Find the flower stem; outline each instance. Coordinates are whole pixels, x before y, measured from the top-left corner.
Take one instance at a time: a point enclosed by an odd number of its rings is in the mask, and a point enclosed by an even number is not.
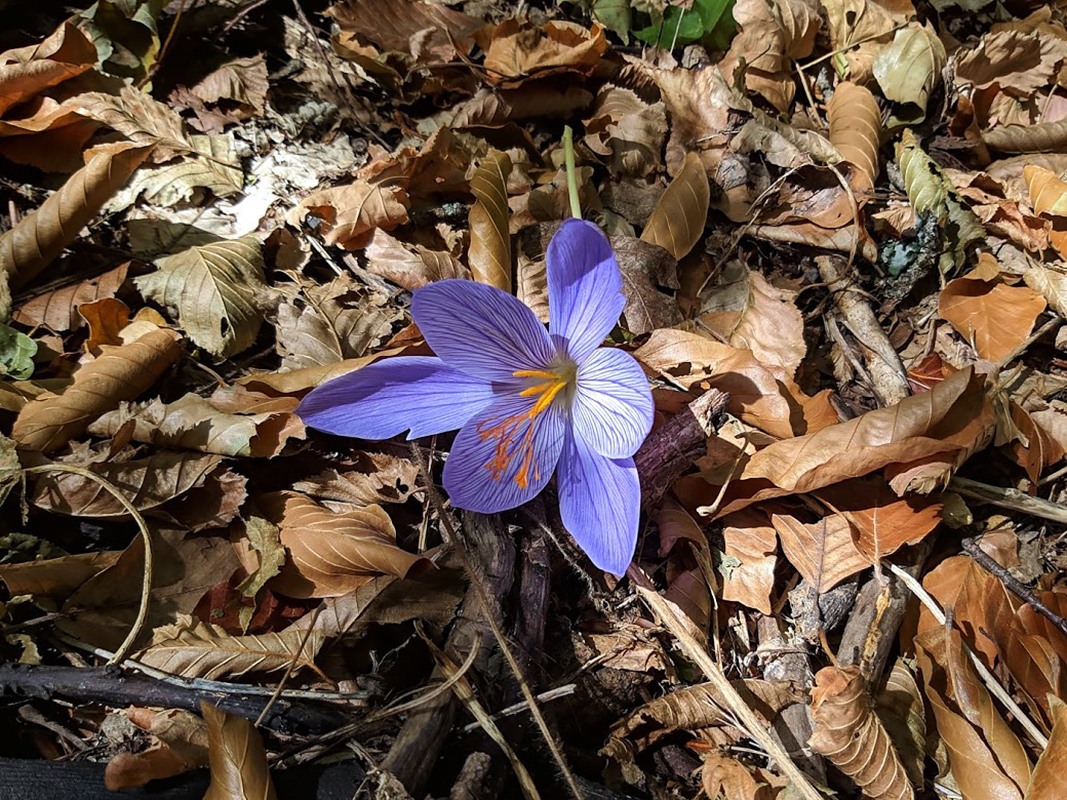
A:
[[[572,217],[582,219],[577,183],[572,129],[568,126],[564,126],[563,141],[564,148],[568,190]]]

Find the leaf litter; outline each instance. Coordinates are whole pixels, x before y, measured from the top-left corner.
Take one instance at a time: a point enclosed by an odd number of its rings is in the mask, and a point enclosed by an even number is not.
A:
[[[8,705],[4,756],[107,761],[106,785],[117,790],[209,767],[209,797],[282,797],[289,766],[326,773],[352,758],[368,797],[786,797],[1055,798],[1067,752],[1067,553],[1062,536],[1067,444],[1067,263],[1067,19],[1060,4],[935,1],[932,8],[905,0],[482,1],[100,2],[66,17],[44,5],[0,3],[13,22],[0,33],[0,473],[6,522],[0,548],[3,693],[76,667],[87,680],[33,692],[32,712]],[[512,293],[548,321],[547,245],[570,211],[563,126],[573,128],[580,209],[610,237],[628,301],[610,340],[636,357],[654,386],[653,450],[703,395],[724,392],[724,418],[680,446],[672,465],[640,476],[659,500],[645,508],[634,564],[622,580],[598,572],[559,527],[552,494],[505,516],[463,513],[442,504],[438,487],[453,437],[365,442],[315,433],[295,413],[301,398],[324,381],[386,359],[432,353],[411,318],[411,292],[441,279],[475,280]],[[155,680],[161,701],[120,701],[85,688],[119,674],[96,670],[122,648],[122,669]],[[325,728],[306,721],[321,709],[337,713]],[[194,687],[212,686],[214,703],[201,706]],[[784,764],[766,730],[788,744]]]

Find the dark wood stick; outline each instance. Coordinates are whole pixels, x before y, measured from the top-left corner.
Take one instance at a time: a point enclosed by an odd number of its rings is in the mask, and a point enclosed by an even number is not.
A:
[[[237,686],[233,693],[196,689],[123,672],[115,667],[97,667],[81,668],[62,666],[3,664],[0,668],[0,695],[13,695],[52,700],[56,698],[121,707],[131,705],[186,709],[199,712],[202,699],[228,712],[254,721],[263,710],[269,698],[265,695],[242,694]],[[282,733],[322,733],[339,727],[351,721],[350,713],[317,703],[282,699],[271,708],[263,722],[266,727]]]
[[[1007,588],[1045,617],[1067,637],[1067,621],[1046,606],[1036,595],[1033,591],[1015,577],[1004,567],[998,563],[984,551],[980,547],[977,541],[972,538],[962,540],[962,545],[965,551],[981,566],[1004,583]]]

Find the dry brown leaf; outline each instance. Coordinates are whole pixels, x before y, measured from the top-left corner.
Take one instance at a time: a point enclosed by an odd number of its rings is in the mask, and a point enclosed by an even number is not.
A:
[[[930,702],[938,731],[947,748],[952,774],[962,794],[970,800],[1022,800],[1031,775],[1031,766],[1023,746],[996,708],[985,686],[978,678],[970,661],[964,653],[959,632],[936,625],[915,638],[916,656],[922,675],[927,698]]]
[[[882,690],[875,699],[876,711],[887,731],[913,787],[922,785],[926,752],[927,732],[926,709],[922,692],[917,683],[913,672],[902,657],[896,660]]]
[[[816,727],[808,743],[812,750],[824,756],[848,776],[862,789],[864,796],[873,800],[911,800],[915,794],[898,754],[880,720],[871,708],[864,681],[859,666],[825,667],[816,674],[812,695],[811,711]]]
[[[305,282],[279,293],[279,304],[275,323],[277,330],[276,349],[282,357],[282,367],[290,370],[332,365],[344,360],[362,356],[372,347],[388,336],[399,313],[384,294],[371,292],[349,276],[342,275],[325,284]]]
[[[626,236],[611,236],[610,242],[621,273],[626,301],[623,313],[626,329],[634,335],[641,335],[659,328],[670,328],[683,322],[683,316],[674,295],[679,287],[676,261],[672,255],[661,247],[638,239]]]
[[[540,29],[528,20],[513,17],[493,27],[481,30],[476,37],[486,54],[484,64],[489,80],[505,87],[516,87],[529,77],[542,78],[566,73],[591,74],[608,48],[604,29],[596,23],[590,31],[577,24],[563,21],[550,21]]]
[[[833,96],[827,105],[827,112],[830,140],[844,159],[855,167],[852,177],[852,187],[858,191],[865,191],[873,187],[879,173],[878,153],[882,128],[881,112],[874,96],[866,87],[848,82],[841,82],[836,88]]]
[[[1029,31],[1002,29],[985,34],[973,49],[957,57],[954,73],[959,84],[983,90],[994,86],[1015,96],[1027,96],[1046,86],[1056,73],[1060,63],[1067,54],[1067,43],[1062,39]]]
[[[924,118],[929,96],[940,79],[946,59],[946,50],[932,24],[921,25],[917,22],[913,22],[906,27],[895,32],[892,42],[875,57],[873,65],[874,74],[883,93],[887,98],[897,103],[915,105],[918,109],[918,119]],[[914,119],[916,114],[907,114]]]
[[[259,635],[231,636],[218,626],[207,624],[185,615],[177,623],[160,627],[154,631],[151,643],[136,656],[137,660],[169,673],[187,678],[217,679],[223,677],[238,677],[252,672],[269,673],[287,669],[294,661],[297,668],[307,668],[319,672],[313,661],[323,643],[323,637],[316,629],[306,636],[304,631],[291,629]]]
[[[470,182],[470,188],[476,199],[469,212],[469,221],[471,237],[468,259],[473,278],[479,282],[494,286],[510,294],[512,285],[511,272],[511,244],[509,232],[509,213],[506,181],[512,169],[511,157],[506,153],[498,150],[491,150],[474,173]]]
[[[0,565],[0,580],[6,585],[10,596],[25,595],[64,598],[92,577],[116,562],[120,555],[117,550],[64,556],[56,558],[13,564]]]
[[[27,100],[46,88],[54,86],[83,73],[92,68],[97,63],[97,52],[91,40],[70,21],[63,23],[47,38],[38,44],[6,51],[0,55],[0,115],[4,114],[8,109]]]
[[[835,514],[813,523],[806,524],[789,515],[772,514],[771,521],[780,538],[784,554],[817,594],[823,594],[848,577],[867,568],[870,564],[853,543],[850,523],[843,516]]]
[[[609,170],[614,174],[645,178],[662,163],[661,153],[667,130],[665,107],[662,102],[648,103],[632,90],[608,84],[598,92],[591,117],[585,121],[585,136],[583,141],[592,151],[606,160]]]
[[[410,291],[436,281],[453,278],[468,278],[469,273],[466,267],[448,252],[432,250],[420,245],[410,245],[400,241],[381,229],[374,231],[364,253],[369,271]]]
[[[214,104],[222,100],[230,100],[248,107],[248,115],[263,113],[269,88],[268,73],[264,55],[260,53],[255,56],[231,60],[217,68],[188,90],[204,103]]]
[[[114,192],[124,184],[147,157],[153,146],[122,144],[96,153],[83,168],[71,175],[60,189],[53,194],[37,209],[29,213],[13,228],[0,236],[0,268],[7,272],[12,289],[26,285],[62,252],[97,214]]]
[[[916,13],[910,0],[821,0],[821,5],[827,16],[831,44],[834,52],[839,54],[837,70],[851,81],[861,84],[866,83],[872,76],[874,59],[885,47],[897,29],[901,27]]]
[[[705,754],[701,770],[701,785],[708,798],[727,800],[774,800],[779,794],[781,779],[776,779],[769,770],[758,767],[750,767],[718,751]]]
[[[77,311],[89,326],[89,334],[84,344],[84,349],[88,352],[94,352],[102,345],[118,346],[123,344],[121,333],[130,321],[129,308],[118,299],[105,297],[79,306]]]
[[[1024,342],[1032,331],[1037,318],[1046,309],[1046,302],[1040,294],[1025,286],[1013,287],[1001,283],[962,277],[949,282],[941,292],[939,302],[939,315],[948,321],[957,332],[973,345],[979,358],[998,362]]]
[[[269,772],[266,753],[262,739],[253,722],[221,710],[205,701],[201,701],[201,709],[207,728],[211,781],[203,800],[278,800]]]
[[[219,357],[231,356],[252,345],[263,319],[256,294],[266,288],[263,271],[264,265],[259,238],[251,234],[237,239],[220,241],[191,248],[158,260],[155,272],[135,280],[138,289],[147,297],[175,311],[180,324],[194,343]]]
[[[157,712],[148,709],[132,708],[125,712],[131,721],[154,737],[156,743],[147,750],[134,753],[123,750],[109,760],[105,772],[105,784],[111,792],[141,786],[151,781],[170,777],[208,764],[208,734],[204,720],[191,712],[177,709]]]
[[[104,348],[104,352],[93,361],[84,365],[74,373],[74,381],[61,395],[45,394],[26,404],[13,425],[12,436],[21,448],[49,453],[61,447],[71,439],[83,433],[91,422],[104,413],[117,408],[122,401],[134,399],[149,388],[182,353],[178,334],[166,329],[157,329],[142,336],[133,343],[113,348]]]
[[[641,236],[642,241],[661,246],[679,260],[689,253],[702,236],[707,219],[710,200],[710,188],[706,172],[699,156],[691,152],[686,157],[682,165],[661,197]]]
[[[269,520],[280,527],[281,542],[289,552],[289,560],[279,576],[271,582],[272,589],[287,596],[299,598],[339,596],[357,589],[376,575],[389,574],[404,578],[415,565],[426,566],[425,559],[403,550],[396,544],[394,527],[387,514],[377,505],[355,508],[343,513],[332,512],[306,497],[291,493],[276,493],[259,497],[259,504]]]
[[[717,303],[713,295],[703,307],[705,312],[699,317],[699,322],[713,330],[732,347],[749,350],[761,364],[781,366],[791,379],[808,351],[803,332],[804,318],[794,302],[798,292],[781,289],[770,284],[760,273],[746,270],[747,292],[742,293],[737,286],[733,287],[735,295],[723,303]]]
[[[13,315],[15,321],[28,326],[43,325],[57,332],[76,330],[85,322],[77,310],[80,305],[107,297],[114,297],[125,281],[129,265],[127,263],[96,277],[50,291],[32,298],[16,308]]]
[[[1067,184],[1054,172],[1038,165],[1027,164],[1023,169],[1023,176],[1029,196],[1030,201],[1035,213],[1062,217],[1067,215]]]
[[[826,399],[826,392],[814,397],[805,396],[781,367],[759,363],[750,351],[737,349],[696,334],[675,330],[657,330],[634,354],[637,359],[655,370],[669,374],[678,383],[687,389],[705,383],[730,395],[728,409],[748,423],[779,437],[787,438],[837,422],[837,415]]]
[[[1054,722],[1048,745],[1041,754],[1035,766],[1028,789],[1025,800],[1057,800],[1063,795],[1063,780],[1067,770],[1067,705],[1061,699],[1054,699],[1052,705],[1052,714]]]
[[[728,601],[739,602],[766,615],[772,614],[771,597],[774,585],[777,556],[777,535],[774,527],[769,524],[766,514],[754,509],[745,509],[723,518],[724,553],[728,559],[736,559],[737,564],[731,562],[723,577],[722,598]]]
[[[327,15],[333,17],[343,31],[352,32],[388,50],[410,54],[418,60],[451,61],[458,55],[467,55],[473,44],[473,34],[484,26],[483,21],[436,3],[401,0],[343,0],[328,8]]]
[[[321,220],[320,230],[326,243],[350,250],[365,248],[376,229],[391,230],[408,222],[408,210],[410,203],[406,190],[396,185],[380,185],[358,180],[353,184],[325,189],[312,193],[290,211],[287,220],[293,226],[300,227],[309,215]]]
[[[796,492],[807,492],[850,478],[866,475],[889,465],[902,464],[924,464],[931,458],[947,457],[948,476],[958,460],[968,457],[991,440],[995,420],[991,403],[986,396],[985,379],[969,367],[956,373],[940,383],[931,391],[909,397],[893,407],[871,411],[845,422],[826,427],[812,434],[776,442],[756,453],[745,466],[735,490],[748,496],[726,503],[722,513],[728,513],[760,500]],[[902,494],[913,477],[907,474],[902,487],[893,489]],[[746,488],[742,482],[754,481]]]
[[[155,146],[152,159],[158,162],[166,162],[180,152],[191,152],[197,149],[185,133],[183,121],[176,111],[156,100],[150,94],[130,86],[124,86],[118,95],[90,91],[77,97],[77,109],[80,114],[115,130],[137,145]]]
[[[1067,273],[1060,269],[1033,262],[1027,264],[1023,277],[1026,285],[1044,297],[1049,306],[1062,315],[1067,313]]]
[[[416,480],[419,470],[418,464],[411,459],[379,453],[357,452],[336,468],[331,468],[311,477],[293,483],[292,489],[320,500],[341,502],[359,506],[364,506],[379,503],[404,503],[417,488]]]
[[[882,478],[869,478],[852,480],[823,488],[816,493],[832,510],[844,516],[853,527],[856,545],[861,554],[873,565],[903,546],[916,544],[936,528],[941,519],[942,504],[929,498],[912,495],[899,498]]]
[[[293,412],[295,406],[284,411],[246,414],[226,413],[198,395],[190,393],[172,403],[165,404],[157,399],[142,405],[130,405],[105,414],[88,427],[89,433],[100,436],[114,436],[132,421],[133,430],[125,432],[132,440],[164,447],[192,450],[232,457],[272,457],[278,454],[290,439],[304,439],[305,426]]]

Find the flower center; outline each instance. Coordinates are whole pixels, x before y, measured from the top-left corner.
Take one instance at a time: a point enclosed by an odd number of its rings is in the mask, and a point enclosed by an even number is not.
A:
[[[565,363],[552,370],[520,370],[513,372],[514,377],[529,379],[532,384],[518,392],[521,397],[536,398],[529,409],[478,429],[479,437],[484,441],[495,440],[493,455],[486,466],[493,480],[500,480],[515,458],[521,459],[513,479],[520,488],[527,489],[531,479],[537,481],[542,478],[535,462],[534,434],[536,418],[552,406],[562,393],[564,398],[571,394],[578,370],[574,364]]]

